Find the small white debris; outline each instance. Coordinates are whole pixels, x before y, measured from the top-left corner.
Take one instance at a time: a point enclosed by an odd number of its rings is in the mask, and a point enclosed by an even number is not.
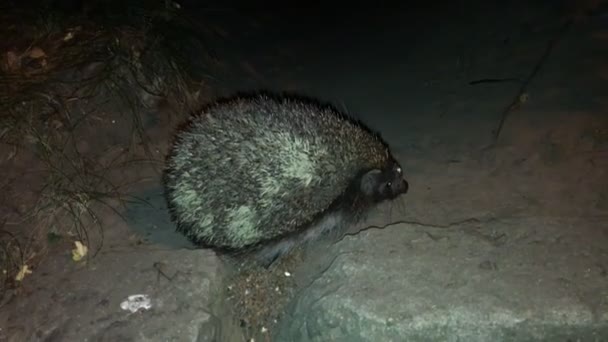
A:
[[[63,40],[67,42],[68,41],[74,38],[74,34],[73,32],[69,32],[64,36]]]
[[[286,277],[290,277],[291,275],[291,273],[287,271],[285,271],[284,274]]]
[[[261,330],[262,333],[265,333],[269,330],[265,327],[262,327]]]
[[[133,295],[129,296],[126,300],[121,303],[120,306],[123,310],[129,310],[132,314],[142,309],[148,310],[152,307],[150,299],[148,295],[142,294]]]

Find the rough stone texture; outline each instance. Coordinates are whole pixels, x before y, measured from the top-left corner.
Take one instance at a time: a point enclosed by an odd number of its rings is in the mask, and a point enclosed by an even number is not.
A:
[[[604,220],[513,219],[504,221],[464,223],[454,228],[434,228],[411,224],[400,224],[381,230],[369,230],[354,238],[348,237],[337,246],[336,257],[325,273],[308,287],[291,309],[290,316],[283,321],[279,341],[536,341],[605,341],[608,334],[608,291],[606,275],[608,234]]]
[[[200,250],[175,250],[159,245],[140,245],[134,240],[117,241],[111,236],[106,236],[106,247],[86,266],[73,262],[67,253],[46,263],[29,277],[20,294],[13,296],[12,301],[4,306],[0,316],[0,340],[13,341],[202,341],[231,341],[223,328],[230,323],[223,318],[221,306],[217,295],[220,285],[219,261],[212,252]],[[120,305],[129,295],[146,294],[152,299],[152,309],[133,313],[121,309]]]

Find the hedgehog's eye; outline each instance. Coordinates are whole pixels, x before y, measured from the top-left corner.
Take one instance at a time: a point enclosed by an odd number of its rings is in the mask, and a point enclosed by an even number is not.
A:
[[[392,182],[388,181],[390,182],[387,182],[386,186],[387,188],[391,188],[392,184]]]
[[[403,173],[402,172],[402,168],[401,167],[397,167],[396,172],[399,174]]]

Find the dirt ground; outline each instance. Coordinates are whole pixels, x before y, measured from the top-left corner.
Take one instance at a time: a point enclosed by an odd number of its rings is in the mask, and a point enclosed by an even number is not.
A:
[[[10,37],[1,44],[2,72],[0,81],[2,198],[0,205],[3,278],[0,308],[0,341],[117,340],[155,340],[154,335],[179,340],[179,336],[218,336],[215,318],[225,305],[214,290],[247,291],[262,286],[264,300],[227,297],[246,306],[236,321],[252,329],[271,328],[280,313],[267,308],[298,295],[296,287],[311,281],[285,276],[296,268],[288,263],[269,278],[250,279],[247,274],[233,284],[226,284],[219,261],[209,251],[197,251],[173,230],[161,197],[160,174],[173,128],[200,104],[222,94],[254,88],[294,90],[335,102],[381,132],[405,168],[411,191],[403,199],[378,213],[379,224],[401,222],[403,229],[421,230],[431,240],[470,225],[484,224],[520,237],[543,236],[524,241],[528,244],[553,242],[567,247],[553,254],[589,253],[594,265],[559,262],[514,270],[519,275],[534,270],[541,278],[568,271],[564,282],[588,281],[589,288],[570,286],[603,311],[608,302],[608,249],[601,244],[608,239],[608,93],[608,15],[598,1],[572,5],[479,5],[453,8],[343,13],[335,28],[328,26],[336,17],[318,18],[327,26],[315,34],[306,29],[314,10],[293,21],[263,10],[250,13],[214,12],[202,26],[188,23],[191,35],[178,31],[161,18],[158,31],[122,23],[84,25],[76,19],[4,12],[3,37]],[[164,298],[175,319],[129,314],[118,305],[140,289]],[[444,269],[446,259],[419,251],[421,269]],[[516,243],[508,243],[495,257],[521,255],[542,259],[541,252],[528,254]],[[238,340],[242,326],[224,327],[222,340]],[[476,249],[464,236],[448,246],[462,252]],[[500,243],[502,237],[481,229],[480,243]],[[535,222],[526,228],[491,223],[519,219]],[[198,330],[190,331],[184,320],[198,315]],[[402,235],[386,236],[388,229],[375,237],[388,244]],[[465,268],[467,260],[450,260],[450,269]],[[153,18],[173,17],[172,11],[151,12]],[[491,259],[481,269],[492,269],[498,261]],[[277,33],[278,24],[286,25],[284,35]],[[372,229],[348,239],[374,234]],[[243,318],[260,314],[254,323]],[[167,37],[157,46],[154,38]],[[204,44],[192,43],[204,36]],[[396,258],[379,253],[378,258]]]

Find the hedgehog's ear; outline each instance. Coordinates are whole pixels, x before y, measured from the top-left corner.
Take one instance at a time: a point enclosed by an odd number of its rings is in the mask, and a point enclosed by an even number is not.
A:
[[[377,190],[377,187],[381,173],[381,170],[373,169],[364,174],[361,179],[360,184],[360,188],[363,193],[368,196],[374,195]]]

